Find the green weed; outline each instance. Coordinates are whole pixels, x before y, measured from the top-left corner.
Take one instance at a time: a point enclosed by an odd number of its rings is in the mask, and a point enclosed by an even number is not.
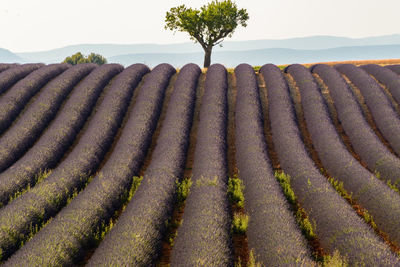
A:
[[[244,206],[244,194],[243,192],[244,188],[243,183],[241,179],[239,179],[237,174],[236,173],[233,177],[229,178],[228,183],[228,196],[231,203],[237,205],[238,208],[243,208]]]
[[[245,233],[247,230],[248,226],[249,218],[247,215],[240,213],[234,213],[234,215],[232,223],[232,229],[233,233],[238,234],[245,234]]]

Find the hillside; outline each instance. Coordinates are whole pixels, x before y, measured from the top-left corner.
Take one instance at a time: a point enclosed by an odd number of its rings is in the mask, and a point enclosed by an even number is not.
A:
[[[251,65],[262,65],[268,62],[275,64],[289,64],[294,62],[301,63],[323,62],[336,61],[361,60],[384,59],[400,58],[400,45],[386,45],[384,46],[367,46],[345,47],[317,50],[300,50],[280,48],[275,48],[255,50],[237,51],[217,51],[212,54],[212,62],[218,63],[222,63],[227,67],[234,67],[245,61]],[[126,66],[138,62],[146,64],[150,66],[154,66],[163,62],[167,62],[176,67],[180,67],[187,63],[191,62],[202,66],[204,54],[200,52],[198,53],[186,53],[164,54],[160,53],[140,54],[135,54],[121,55],[108,58],[108,62],[119,63]]]
[[[139,54],[143,57],[148,54],[157,54],[161,57],[166,60],[157,62],[171,62],[176,55],[175,54],[186,54],[194,61],[201,56],[192,54],[203,52],[200,45],[189,42],[186,43],[168,44],[160,45],[162,44],[83,44],[73,45],[46,51],[18,53],[16,54],[28,62],[36,62],[53,63],[62,61],[65,57],[69,56],[79,51],[85,54],[93,52],[98,53],[114,61],[118,58],[121,62],[129,60],[122,59],[121,55]],[[261,40],[239,41],[231,41],[227,40],[223,43],[223,47],[218,46],[214,48],[214,52],[240,51],[261,50],[275,48],[281,48],[299,50],[317,50],[344,47],[372,46],[391,45],[400,45],[400,35],[389,35],[363,38],[350,38],[330,36],[315,36],[277,40]],[[284,58],[280,59],[278,57],[277,62],[268,61],[277,64],[284,62],[288,63],[300,61],[296,60],[288,62]],[[300,51],[296,54],[300,55],[302,52]],[[278,53],[279,51],[272,52],[270,53]],[[184,63],[191,62],[186,60]],[[231,54],[225,57],[231,57]],[[169,56],[165,54],[173,54]],[[241,62],[249,62],[245,60]],[[283,49],[282,52],[287,52]],[[144,60],[139,61],[144,63]],[[149,57],[155,57],[155,55]]]
[[[17,55],[6,49],[0,48],[0,63],[22,63],[23,61],[24,60]]]

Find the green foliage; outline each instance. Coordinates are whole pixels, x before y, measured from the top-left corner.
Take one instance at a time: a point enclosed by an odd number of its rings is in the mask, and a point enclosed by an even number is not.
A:
[[[65,61],[64,59],[63,63],[67,63],[73,65],[85,63],[94,63],[100,65],[107,63],[107,61],[104,57],[99,54],[91,53],[89,56],[85,57],[81,52],[77,52],[77,53],[69,57],[65,58]]]
[[[344,189],[343,182],[340,182],[329,176],[328,180],[339,194],[354,207],[354,201],[352,198],[352,194],[350,194]],[[362,208],[359,208],[359,214],[363,217],[364,221],[370,225],[374,230],[378,230],[376,224],[373,219],[372,215],[366,210]]]
[[[291,187],[290,184],[290,176],[285,174],[282,172],[275,172],[275,176],[282,188],[284,194],[291,205],[295,205],[296,203],[296,198],[294,192]]]
[[[229,178],[228,183],[228,196],[231,203],[237,205],[238,208],[243,208],[244,206],[244,199],[243,188],[244,190],[243,182],[239,179],[237,174],[236,173],[233,177]]]
[[[234,213],[234,215],[232,223],[232,229],[233,233],[238,234],[245,234],[245,233],[247,230],[249,219],[248,215],[240,213]]]
[[[51,172],[51,170],[44,170],[43,172],[41,169],[37,175],[35,175],[33,184],[35,185],[36,184],[40,182],[49,176]],[[12,196],[10,196],[9,203],[11,202],[31,189],[31,185],[29,183],[27,187],[28,188],[21,189],[23,190],[18,191]],[[2,207],[2,205],[0,202],[0,207]]]
[[[261,263],[256,262],[253,249],[250,252],[249,256],[249,260],[247,266],[250,267],[260,267],[262,266]]]
[[[166,13],[165,22],[165,28],[174,31],[186,32],[190,35],[190,39],[193,40],[201,45],[208,56],[208,60],[210,59],[212,47],[222,42],[225,37],[231,37],[238,25],[246,27],[249,16],[246,9],[238,9],[237,5],[230,0],[220,1],[216,0],[201,7],[200,10],[189,8],[184,5],[171,8],[169,12]],[[209,61],[206,65],[206,57],[204,67],[209,67]]]
[[[314,240],[317,238],[312,223],[311,223],[305,210],[301,208],[299,204],[292,188],[290,184],[290,176],[282,172],[275,172],[275,176],[278,181],[279,182],[284,194],[288,201],[292,206],[295,213],[296,220],[301,230],[305,236],[309,240]],[[308,179],[308,183],[311,184],[311,183]]]
[[[180,204],[181,204],[185,201],[187,197],[190,192],[190,188],[192,184],[192,182],[190,178],[186,178],[181,181],[182,182],[176,181],[177,202]]]
[[[307,215],[306,214],[305,210],[299,207],[296,213],[296,219],[299,225],[301,230],[308,240],[312,240],[316,238],[316,237],[313,226],[310,221]]]
[[[97,245],[102,241],[107,233],[112,229],[115,224],[117,218],[118,211],[116,211],[116,212],[113,218],[112,218],[107,221],[102,221],[101,223],[96,229],[93,234],[94,240]],[[129,202],[132,198],[144,177],[140,176],[133,176],[132,181],[131,187],[130,187],[129,191],[125,191],[121,198],[121,202],[124,203],[122,206],[121,210],[123,211],[126,207]]]
[[[137,189],[141,183],[142,179],[143,181],[143,176],[134,176],[132,179],[132,183],[128,196],[127,201],[129,202],[132,198]]]
[[[345,267],[349,266],[349,265],[346,259],[341,256],[338,250],[335,250],[333,254],[324,256],[323,260],[322,261],[322,266],[325,267]]]

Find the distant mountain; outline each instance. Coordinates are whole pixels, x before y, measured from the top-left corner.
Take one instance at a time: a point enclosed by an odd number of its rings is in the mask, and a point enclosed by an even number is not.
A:
[[[400,45],[384,45],[380,46],[361,46],[343,47],[327,49],[309,50],[305,50],[281,48],[275,48],[240,51],[217,51],[212,54],[212,62],[222,63],[227,67],[234,67],[243,62],[253,65],[262,65],[268,63],[280,64],[307,63],[331,61],[359,60],[386,59],[400,58]],[[164,62],[170,63],[176,67],[180,67],[189,62],[202,66],[204,53],[181,53],[169,54],[165,53],[153,54],[135,54],[121,55],[108,58],[109,63],[119,63],[126,66],[135,63],[143,63],[151,67]]]
[[[92,52],[101,54],[107,58],[113,58],[120,55],[135,54],[191,54],[203,52],[200,44],[188,43],[167,44],[163,45],[159,44],[133,44],[129,45],[111,44],[87,44],[73,45],[47,51],[35,52],[17,53],[17,55],[29,62],[38,62],[51,63],[60,62],[69,56],[77,52],[88,54]],[[297,38],[293,38],[281,40],[263,40],[241,41],[225,41],[222,48],[218,46],[214,48],[214,52],[231,51],[237,51],[258,50],[272,48],[283,48],[301,50],[306,50],[327,49],[341,47],[366,46],[389,45],[400,45],[400,34],[392,35],[363,38],[352,38],[328,36],[316,36]]]
[[[0,63],[21,63],[23,62],[22,58],[21,58],[15,54],[8,50],[1,48],[0,49]]]

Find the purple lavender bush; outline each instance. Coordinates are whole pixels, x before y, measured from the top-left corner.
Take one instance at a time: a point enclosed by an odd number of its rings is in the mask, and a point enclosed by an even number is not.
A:
[[[65,64],[52,64],[39,68],[38,70],[34,71],[24,78],[18,82],[0,98],[0,135],[9,127],[31,98],[33,96],[47,83],[52,79],[68,69],[69,65]]]
[[[93,69],[93,65],[83,66],[77,69],[73,68],[60,75],[45,86],[38,95],[36,100],[30,105],[26,109],[14,125],[7,130],[0,138],[0,171],[3,171],[10,166],[17,160],[30,148],[52,120],[53,120],[62,104],[67,96],[73,88],[80,80],[86,74]],[[81,75],[76,75],[78,73]]]
[[[233,266],[233,260],[230,233],[231,222],[229,204],[227,194],[227,157],[226,152],[227,146],[226,142],[227,130],[227,73],[225,67],[219,64],[214,64],[207,70],[205,85],[205,91],[201,101],[197,139],[194,155],[192,185],[186,202],[182,225],[178,229],[177,237],[174,243],[171,259],[171,266],[194,266],[198,265],[211,266]]]
[[[166,231],[165,221],[171,217],[175,201],[176,181],[181,179],[185,165],[187,149],[189,144],[189,136],[193,115],[197,81],[201,72],[199,67],[194,64],[188,64],[182,68],[174,85],[174,90],[171,96],[166,115],[154,150],[152,154],[152,160],[146,171],[140,186],[113,228],[100,245],[89,262],[88,266],[149,266],[154,265],[161,251],[161,243]],[[121,181],[114,184],[126,184],[131,176],[137,174],[137,167],[131,175],[123,178],[115,178]],[[110,174],[119,166],[113,163],[110,167]],[[121,185],[120,188],[125,188]]]
[[[17,66],[17,64],[4,63],[0,63],[0,72],[2,72],[14,66]]]
[[[285,173],[291,176],[291,186],[300,204],[308,214],[310,220],[314,225],[315,232],[325,252],[332,253],[336,250],[340,251],[341,256],[346,257],[350,265],[391,266],[400,264],[398,259],[390,250],[356,214],[352,208],[335,190],[324,176],[318,170],[309,156],[301,138],[287,84],[281,71],[275,65],[267,64],[260,69],[265,80],[268,91],[269,112],[271,123],[272,136],[274,144],[281,166]],[[292,74],[291,66],[286,70]]]
[[[246,232],[248,240],[249,250],[253,250],[256,262],[269,266],[292,266],[308,264],[312,263],[306,241],[295,221],[292,213],[272,170],[270,161],[267,155],[267,146],[264,136],[262,110],[256,76],[252,67],[246,64],[241,64],[235,68],[237,83],[237,99],[235,111],[235,131],[236,157],[240,178],[244,181],[245,209],[250,218],[248,228]]]
[[[350,64],[344,64],[342,65],[336,65],[335,68],[344,75],[348,77],[353,84],[359,89],[365,100],[366,105],[370,111],[378,129],[396,153],[400,156],[400,119],[389,100],[378,83],[373,78],[369,76],[367,72],[362,69]]]
[[[391,153],[379,139],[365,119],[355,97],[352,93],[348,85],[338,71],[332,67],[320,64],[313,67],[312,71],[320,76],[329,89],[329,92],[335,105],[339,120],[355,151],[366,164],[371,171],[379,173],[380,177],[384,180],[388,181],[390,180],[395,183],[400,183],[400,159]]]
[[[28,185],[33,186],[36,182],[34,178],[40,171],[54,168],[64,154],[68,149],[83,126],[99,97],[101,87],[85,88],[79,85],[71,94],[68,100],[59,112],[59,114],[49,126],[32,148],[20,159],[4,172],[0,174],[0,200],[4,205],[14,193],[24,188]],[[136,84],[143,74],[143,72],[148,71],[147,67],[139,65],[136,68],[134,64],[125,74],[117,77],[123,77],[132,73],[128,80],[120,78],[120,86],[130,86],[130,83]],[[126,96],[128,100],[130,91],[126,89],[125,94],[121,93],[115,97]],[[127,102],[120,102],[125,104]]]
[[[367,64],[369,65],[364,65],[360,67],[371,75],[386,87],[389,91],[398,104],[400,104],[400,76],[398,75],[394,72],[387,68],[374,64]]]
[[[146,154],[148,148],[160,114],[164,93],[170,77],[176,71],[169,65],[165,64],[157,67],[150,73],[142,87],[126,124],[113,152],[100,172],[94,177],[92,182],[57,215],[53,221],[42,230],[7,262],[7,264],[28,265],[70,265],[79,254],[78,252],[96,233],[96,229],[113,215],[115,210],[121,206],[121,200],[122,196],[130,186],[132,176],[137,174]],[[107,104],[101,106],[97,114],[101,113],[103,120],[109,116],[111,108],[115,114],[122,102],[129,102],[130,97],[125,96],[128,92],[132,93],[132,81],[136,83],[147,69],[140,65],[135,65],[123,72],[112,85],[108,94],[105,98]],[[95,125],[104,129],[104,122]],[[126,110],[128,103],[122,103]]]
[[[291,65],[289,71],[299,88],[305,120],[314,146],[324,167],[331,176],[343,183],[344,188],[348,193],[352,195],[352,198],[372,215],[379,229],[388,234],[390,238],[400,245],[400,233],[398,230],[400,227],[400,195],[398,194],[361,165],[350,153],[346,148],[337,132],[331,120],[326,106],[320,91],[309,70],[305,67],[301,65]]]
[[[83,187],[89,176],[93,174],[97,168],[111,144],[122,120],[124,113],[124,109],[120,107],[110,106],[109,101],[112,101],[114,93],[112,90],[107,90],[107,95],[111,95],[111,100],[105,96],[102,104],[108,108],[100,109],[95,113],[86,130],[80,138],[78,143],[68,155],[51,173],[48,177],[26,192],[11,202],[0,210],[0,247],[3,252],[3,259],[12,253],[17,247],[19,242],[23,241],[32,230],[32,228],[53,216],[66,204],[68,198],[76,191]],[[97,91],[99,95],[108,81],[124,68],[116,64],[110,64],[98,67],[85,79],[77,86],[85,92],[89,94]],[[89,107],[87,112],[90,113]]]
[[[45,65],[43,64],[26,64],[22,65],[19,65],[12,67],[6,69],[0,73],[0,94],[5,92],[7,90],[13,85],[21,79],[22,79],[35,70],[36,70],[40,68]]]
[[[399,75],[400,75],[400,65],[388,65],[390,66],[385,66],[385,68],[387,68]]]

